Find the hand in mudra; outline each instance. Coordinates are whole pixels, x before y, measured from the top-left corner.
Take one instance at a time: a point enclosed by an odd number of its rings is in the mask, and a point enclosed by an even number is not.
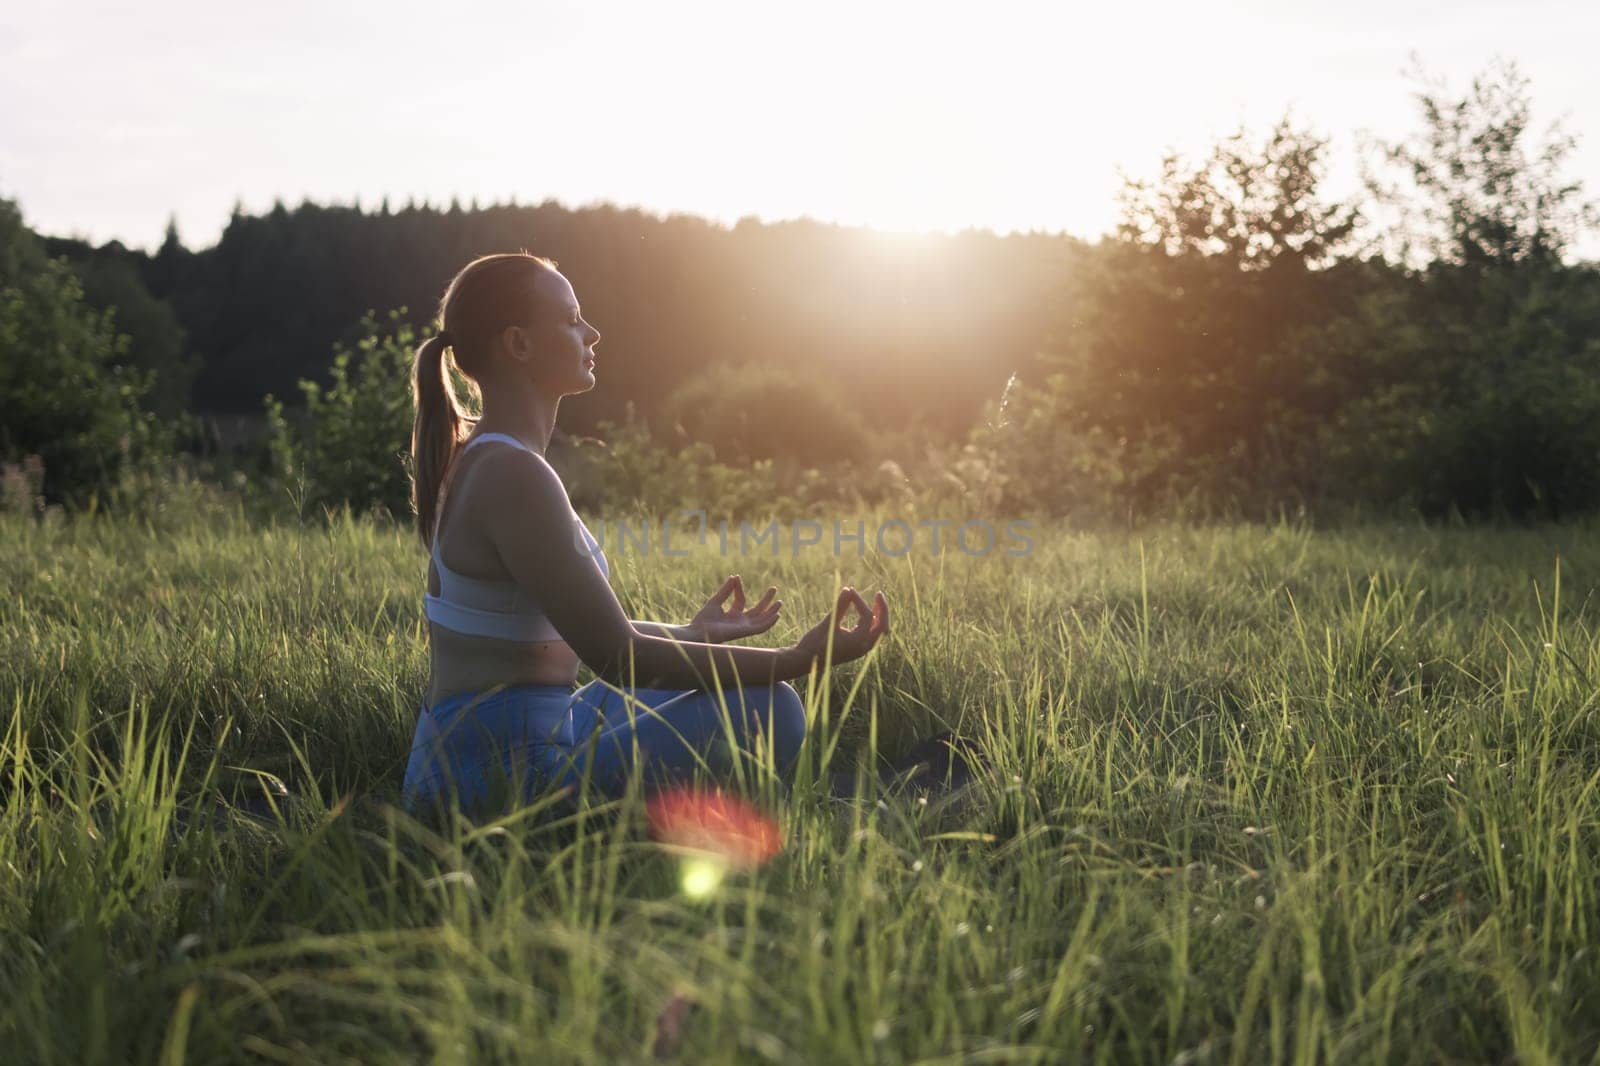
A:
[[[882,590],[875,593],[870,612],[866,602],[853,587],[845,586],[841,591],[833,609],[795,644],[795,648],[810,661],[821,663],[826,655],[831,639],[832,663],[843,663],[862,657],[872,649],[889,628],[889,610],[886,598]],[[848,629],[843,624],[853,608],[857,616],[856,624]]]
[[[691,620],[691,625],[698,627],[704,641],[710,643],[721,643],[759,634],[772,628],[778,618],[783,601],[776,599],[777,587],[770,585],[756,606],[745,609],[745,593],[740,575],[730,576]],[[731,599],[731,604],[724,606]]]

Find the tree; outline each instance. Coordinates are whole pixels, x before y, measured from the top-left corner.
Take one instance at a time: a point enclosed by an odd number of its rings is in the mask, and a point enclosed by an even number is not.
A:
[[[276,481],[296,492],[304,509],[350,506],[362,511],[381,509],[400,519],[410,514],[408,450],[413,418],[411,391],[414,351],[419,342],[402,308],[390,311],[383,327],[370,310],[361,318],[359,339],[354,349],[336,344],[328,387],[304,378],[298,382],[305,406],[292,421],[281,402],[269,393],[264,400],[268,418],[268,445]]]
[[[0,199],[0,413],[0,459],[19,463],[32,454],[44,463],[43,494],[46,500],[72,505],[93,505],[114,489],[127,466],[170,449],[170,439],[154,417],[141,409],[140,402],[152,384],[150,374],[125,364],[130,340],[115,330],[111,311],[95,311],[85,300],[79,278],[65,259],[48,257],[39,239],[26,226],[14,201]]]
[[[85,301],[96,310],[111,311],[116,331],[128,334],[128,347],[117,363],[149,372],[153,382],[143,398],[147,407],[166,419],[176,419],[189,408],[192,386],[199,368],[199,358],[188,351],[187,336],[170,304],[153,296],[139,275],[138,256],[114,244],[97,252],[81,245],[70,258],[82,286]]]
[[[1158,181],[1126,181],[1119,198],[1124,210],[1118,233],[1125,241],[1155,245],[1172,257],[1192,253],[1221,256],[1238,270],[1264,269],[1284,261],[1312,268],[1328,264],[1350,243],[1361,216],[1351,205],[1325,202],[1318,197],[1328,142],[1306,130],[1296,129],[1287,115],[1278,122],[1258,149],[1243,128],[1216,144],[1198,165],[1187,164],[1176,152],[1164,156]]]
[[[1581,199],[1581,182],[1562,175],[1577,140],[1553,121],[1539,140],[1534,139],[1529,82],[1513,61],[1497,60],[1475,77],[1465,96],[1454,98],[1443,80],[1428,76],[1414,56],[1411,77],[1422,86],[1414,95],[1424,119],[1420,132],[1401,143],[1376,142],[1378,164],[1367,161],[1366,185],[1374,199],[1400,216],[1388,249],[1401,261],[1417,267],[1432,261],[1482,269],[1525,261],[1558,262],[1580,231],[1600,221],[1595,204]],[[1385,169],[1399,169],[1400,177],[1384,176]]]
[[[159,298],[165,299],[177,289],[184,280],[184,270],[193,256],[184,246],[178,231],[176,217],[170,215],[163,241],[149,265],[147,279],[152,294]]]
[[[1404,181],[1385,185],[1369,172],[1372,195],[1400,219],[1388,248],[1413,271],[1404,283],[1370,297],[1338,327],[1350,361],[1367,370],[1367,389],[1328,426],[1330,465],[1354,492],[1370,499],[1410,503],[1427,513],[1499,514],[1520,517],[1567,515],[1600,505],[1600,271],[1565,265],[1563,255],[1596,219],[1595,207],[1582,199],[1582,182],[1561,175],[1576,140],[1553,124],[1539,143],[1533,137],[1528,82],[1511,62],[1496,62],[1473,79],[1470,90],[1460,99],[1419,73],[1421,130],[1402,143],[1382,145],[1382,162],[1400,167]]]
[[[1127,182],[1117,239],[1103,243],[1084,270],[1071,325],[1046,361],[1049,373],[1040,398],[1019,392],[1019,425],[1033,427],[1026,449],[1064,446],[1062,441],[1094,442],[1095,461],[1077,464],[1084,477],[1096,468],[1128,494],[1162,494],[1175,485],[1207,497],[1280,496],[1301,492],[1316,424],[1336,402],[1338,376],[1310,356],[1302,337],[1349,306],[1371,277],[1364,265],[1342,258],[1353,243],[1358,214],[1352,206],[1324,199],[1321,190],[1327,142],[1284,118],[1258,143],[1244,129],[1220,142],[1196,165],[1169,153],[1156,180]],[[1138,469],[1111,470],[1103,457],[1120,457]],[[1098,494],[1073,490],[1078,499]]]

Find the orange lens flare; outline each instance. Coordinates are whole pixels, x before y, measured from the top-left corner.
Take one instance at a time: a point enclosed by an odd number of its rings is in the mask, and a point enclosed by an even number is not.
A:
[[[651,836],[663,843],[712,855],[731,869],[749,869],[760,865],[781,851],[783,842],[780,828],[774,819],[739,798],[722,792],[680,788],[661,792],[647,800],[646,810]]]

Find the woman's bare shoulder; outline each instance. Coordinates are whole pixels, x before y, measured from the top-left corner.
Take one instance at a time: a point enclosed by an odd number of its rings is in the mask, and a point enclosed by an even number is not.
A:
[[[564,520],[570,515],[571,505],[565,485],[552,465],[539,453],[508,447],[494,449],[495,454],[482,456],[477,472],[477,484],[473,493],[479,513],[483,516],[526,520],[543,516]]]

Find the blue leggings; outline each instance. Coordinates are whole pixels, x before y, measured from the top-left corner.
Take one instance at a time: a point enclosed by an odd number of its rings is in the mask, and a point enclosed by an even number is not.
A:
[[[412,809],[456,795],[463,810],[475,811],[498,806],[501,799],[517,796],[524,802],[543,790],[581,782],[587,775],[591,792],[613,797],[622,794],[633,771],[641,768],[647,781],[658,784],[691,779],[698,767],[718,774],[731,766],[730,740],[747,754],[769,753],[780,775],[791,771],[807,726],[802,699],[787,681],[769,687],[724,687],[719,695],[705,690],[620,689],[597,679],[574,692],[569,686],[532,684],[498,687],[483,693],[461,693],[421,708],[403,784],[404,803]]]

